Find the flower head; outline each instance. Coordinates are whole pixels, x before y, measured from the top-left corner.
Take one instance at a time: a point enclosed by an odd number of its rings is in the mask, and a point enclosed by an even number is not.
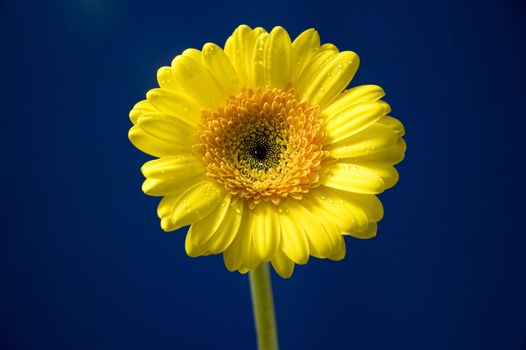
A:
[[[292,42],[284,28],[276,27],[269,33],[261,28],[252,29],[242,24],[228,39],[223,49],[209,42],[200,50],[188,49],[174,59],[170,67],[161,67],[158,72],[159,88],[150,90],[145,99],[136,104],[129,115],[134,126],[129,131],[129,139],[139,149],[158,158],[144,164],[142,171],[146,179],[142,187],[146,194],[163,197],[158,208],[162,228],[168,232],[191,224],[185,243],[186,252],[191,256],[223,253],[228,270],[244,273],[269,260],[281,276],[290,277],[295,264],[305,264],[310,256],[340,260],[346,255],[343,234],[365,239],[375,236],[378,222],[383,216],[383,208],[376,195],[395,184],[399,177],[394,165],[403,159],[405,150],[404,129],[399,121],[387,115],[390,111],[389,105],[381,100],[385,92],[377,85],[364,85],[345,90],[358,68],[359,58],[353,51],[340,51],[332,44],[320,45],[318,33],[312,29],[303,32]]]

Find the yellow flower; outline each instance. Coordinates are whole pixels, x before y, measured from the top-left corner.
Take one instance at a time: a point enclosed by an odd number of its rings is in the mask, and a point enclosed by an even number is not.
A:
[[[140,150],[158,158],[144,164],[142,171],[146,179],[142,187],[145,194],[163,197],[158,208],[162,228],[168,232],[191,224],[184,245],[189,256],[197,256],[223,253],[228,270],[245,273],[268,260],[282,277],[290,277],[295,264],[305,264],[310,256],[340,260],[345,256],[344,234],[359,238],[369,238],[376,235],[377,223],[383,216],[383,208],[376,195],[397,183],[398,174],[393,165],[401,161],[405,153],[404,128],[399,121],[387,115],[390,111],[389,105],[381,100],[385,93],[380,86],[364,85],[345,90],[359,67],[359,57],[352,51],[340,51],[332,44],[321,45],[318,33],[312,29],[303,32],[292,42],[286,30],[277,26],[269,33],[263,29],[241,25],[227,40],[224,48],[207,42],[201,50],[187,49],[173,60],[171,66],[160,68],[157,75],[160,88],[150,90],[143,101],[138,102],[129,114],[133,125],[129,132],[129,139]]]

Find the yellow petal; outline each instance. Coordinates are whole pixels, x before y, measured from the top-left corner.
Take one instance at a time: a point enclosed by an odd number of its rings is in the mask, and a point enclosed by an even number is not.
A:
[[[327,116],[326,127],[329,138],[332,143],[338,142],[354,135],[373,124],[385,115],[390,112],[390,106],[381,100],[376,102],[363,102],[353,105],[339,113],[331,116]]]
[[[132,127],[129,131],[128,136],[132,144],[140,150],[148,154],[158,157],[162,157],[177,154],[184,152],[188,152],[189,150],[187,146],[181,147],[181,145],[165,142],[146,132],[137,125]]]
[[[393,186],[398,181],[398,173],[394,167],[387,164],[376,164],[372,163],[368,164],[334,163],[327,166],[329,173],[325,175],[320,179],[320,183],[328,187],[356,193],[375,194],[383,192],[384,190]]]
[[[186,94],[174,91],[170,91],[165,89],[152,89],[147,94],[148,102],[160,112],[168,114],[185,122],[192,125],[198,125],[201,119],[201,109],[199,105]]]
[[[253,226],[254,216],[253,210],[248,210],[245,214],[248,218],[245,234],[240,231],[243,238],[242,243],[242,250],[244,254],[242,265],[239,267],[242,269],[250,270],[255,268],[263,262],[263,259],[257,254],[255,246]]]
[[[313,105],[317,105],[322,108],[330,103],[333,99],[337,97],[343,89],[345,89],[352,79],[358,68],[359,60],[358,56],[353,51],[345,51],[331,57],[324,65],[322,65],[311,81],[306,85],[302,94],[304,99]]]
[[[149,101],[145,100],[142,100],[135,104],[135,105],[132,109],[129,114],[129,117],[132,123],[136,124],[138,118],[143,115],[146,114],[157,112],[157,110],[151,105]]]
[[[382,118],[376,123],[376,125],[387,128],[391,129],[394,133],[401,137],[405,135],[405,130],[403,125],[398,119],[388,116],[386,116]]]
[[[153,113],[151,114],[144,115],[139,118],[136,126],[143,130],[144,132],[161,141],[175,145],[181,149],[185,149],[189,150],[196,142],[196,131],[195,127],[180,120],[180,119],[164,113]]]
[[[360,85],[362,86],[357,86],[350,89],[341,94],[341,95],[325,108],[322,113],[329,116],[333,114],[337,114],[351,106],[360,102],[373,102],[378,100],[382,98],[385,94],[384,90],[380,86],[372,85]]]
[[[399,163],[404,157],[406,150],[406,145],[405,140],[401,139],[405,134],[405,130],[403,125],[400,121],[395,118],[388,116],[382,118],[374,125],[380,127],[387,128],[400,137],[398,141],[390,147],[382,150],[380,149],[375,153],[370,155],[367,160],[371,159],[371,162],[379,161],[383,161],[393,165]]]
[[[251,78],[253,83],[256,87],[266,87],[266,71],[265,62],[266,50],[268,41],[269,33],[263,33],[258,36],[254,45],[253,61],[252,68],[252,74]]]
[[[328,257],[331,260],[335,261],[339,261],[343,259],[345,257],[346,253],[346,245],[344,240],[342,238],[341,243],[336,250],[334,250],[332,255]]]
[[[373,152],[368,156],[360,159],[360,161],[383,162],[393,165],[400,163],[404,159],[407,146],[405,141],[402,138],[398,143],[389,147],[383,149],[379,149],[373,153]]]
[[[279,216],[281,231],[281,249],[291,260],[298,264],[306,264],[309,257],[309,244],[306,236],[300,223],[295,220],[296,214],[293,216],[289,214],[290,211],[297,209],[288,202],[287,202],[280,205],[282,210]]]
[[[222,224],[219,227],[212,238],[208,243],[208,251],[212,254],[217,254],[226,250],[231,244],[235,238],[237,236],[243,215],[243,200],[237,199],[232,199]]]
[[[195,61],[200,62],[202,61],[202,55],[201,51],[194,48],[188,48],[183,51],[182,56],[185,56],[195,60]],[[173,66],[173,61],[172,64]]]
[[[279,218],[276,206],[267,202],[263,202],[258,204],[253,211],[253,216],[252,227],[254,243],[256,252],[261,259],[266,260],[273,255],[279,244],[280,236],[280,229]]]
[[[338,49],[334,44],[328,43],[321,45],[320,50],[325,51],[327,50],[336,52],[337,54],[339,51]]]
[[[403,127],[400,122],[393,118],[388,116],[384,116],[377,122],[367,128],[356,134],[337,143],[330,146],[329,151],[333,158],[351,158],[358,163],[366,161],[386,162],[393,165],[399,162],[403,159],[406,148],[405,142],[402,138],[403,134]]]
[[[311,84],[317,76],[319,71],[334,57],[338,54],[337,48],[330,46],[324,46],[320,47],[320,48],[314,56],[307,64],[297,79],[293,86],[294,90],[299,94],[302,95],[307,87]]]
[[[174,193],[183,187],[187,187],[196,182],[199,177],[205,177],[206,169],[201,161],[191,154],[180,154],[182,155],[166,157],[150,161],[144,164],[142,168],[143,175],[147,178],[144,183],[142,189],[147,194],[155,196],[161,196]]]
[[[320,38],[318,32],[312,28],[303,32],[296,38],[292,44],[291,54],[292,56],[292,75],[291,79],[293,85],[295,85],[299,77],[307,65],[308,65],[320,48]]]
[[[157,79],[158,83],[161,88],[173,91],[176,91],[182,88],[178,85],[174,72],[173,67],[163,66],[157,72]]]
[[[179,55],[172,60],[172,65],[177,82],[187,94],[197,102],[202,107],[212,109],[221,106],[225,102],[229,95],[221,87],[216,79],[203,64],[201,60],[197,60],[184,55]]]
[[[300,202],[294,201],[289,204],[290,215],[294,218],[293,219],[301,225],[309,243],[309,251],[312,256],[319,258],[327,258],[332,255],[334,250],[337,249],[342,240],[341,235],[339,230],[328,230],[320,221],[319,217],[308,209],[309,205],[304,201]]]
[[[247,235],[246,229],[247,223],[247,215],[243,214],[238,232],[238,233],[233,241],[228,248],[224,251],[223,258],[226,267],[230,272],[235,271],[239,269],[243,263],[244,253],[242,249],[242,242],[243,238],[242,235]]]
[[[359,231],[355,231],[349,232],[344,234],[352,236],[356,238],[363,239],[369,239],[375,237],[377,233],[377,224],[376,222],[372,222],[364,229]]]
[[[292,275],[294,268],[294,262],[287,257],[282,251],[278,249],[275,253],[271,260],[271,263],[276,272],[283,278],[288,278]]]
[[[168,230],[175,230],[181,227],[185,226],[202,219],[218,206],[221,200],[225,195],[224,189],[218,185],[215,181],[203,181],[187,189],[174,200],[172,204],[172,209],[169,215],[170,225]]]
[[[249,268],[244,267],[240,267],[238,271],[240,272],[238,273],[244,274],[248,273],[250,270]]]
[[[242,220],[237,234],[233,242],[224,252],[224,261],[226,266],[229,271],[233,271],[243,269],[251,269],[257,266],[262,260],[256,256],[252,231],[252,212],[249,210],[244,212]]]
[[[185,249],[188,255],[192,257],[203,255],[209,255],[208,244],[207,244],[217,231],[220,226],[224,224],[224,220],[228,212],[231,199],[231,194],[226,194],[217,209],[201,220],[194,222],[191,226],[187,234],[185,241]]]
[[[352,203],[353,212],[358,211],[358,210],[363,211],[370,225],[371,222],[377,222],[382,219],[384,214],[384,210],[381,202],[376,195],[366,194],[361,194],[353,193],[345,191],[337,191],[347,201]]]
[[[169,181],[158,179],[147,179],[143,182],[142,187],[142,191],[146,194],[153,196],[164,196],[176,194],[181,192],[182,190],[192,186],[197,182],[202,181],[206,178],[203,177],[195,177],[177,181]]]
[[[240,25],[227,40],[225,44],[225,52],[230,59],[241,80],[241,85],[247,87],[254,87],[252,78],[254,49],[256,41],[259,35],[267,32],[262,28],[256,28],[253,30],[249,27],[245,25]]]
[[[361,165],[367,168],[371,171],[377,174],[384,182],[385,186],[384,190],[392,187],[398,182],[399,178],[399,174],[395,167],[385,163],[365,162]]]
[[[226,94],[230,96],[233,95],[237,95],[241,90],[241,84],[238,75],[224,51],[218,46],[212,43],[206,43],[203,47],[202,51],[203,55],[203,63],[209,70],[220,84]]]
[[[269,35],[265,51],[265,58],[264,62],[265,70],[265,81],[268,86],[278,88],[282,88],[291,81],[291,40],[287,32],[284,28],[278,26],[273,28]]]
[[[364,195],[333,189],[321,186],[312,191],[302,199],[302,203],[316,216],[325,227],[327,232],[338,232],[341,239],[341,233],[346,233],[363,230],[367,228],[371,221],[376,221],[380,220],[383,214],[383,209],[379,200],[373,195]],[[335,229],[332,224],[336,224],[339,229]]]
[[[177,200],[177,199],[183,190],[182,189],[179,193],[171,195],[166,196],[161,199],[157,208],[157,214],[161,221],[161,228],[165,231],[173,231],[173,226],[170,221],[170,214],[172,211],[173,207]]]
[[[186,154],[182,154],[175,156],[171,156],[153,160],[147,162],[142,166],[141,171],[146,178],[165,179],[174,179],[191,177],[206,173],[206,168],[201,160],[190,153]]]

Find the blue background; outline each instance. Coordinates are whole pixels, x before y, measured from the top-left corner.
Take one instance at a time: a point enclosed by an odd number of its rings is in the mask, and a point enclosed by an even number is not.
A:
[[[220,256],[190,259],[184,253],[184,232],[162,233],[155,211],[158,199],[142,195],[140,165],[149,158],[134,148],[127,140],[129,108],[156,84],[155,71],[187,47],[199,47],[208,40],[221,44],[239,23],[268,28],[282,24],[293,37],[311,26],[319,30],[323,41],[360,53],[362,65],[352,84],[375,83],[384,86],[395,116],[406,124],[408,151],[399,168],[402,178],[396,187],[381,195],[386,212],[375,240],[349,239],[347,259],[338,263],[313,259],[306,266],[298,267],[289,281],[272,275],[282,349],[526,349],[526,235],[524,228],[525,130],[524,100],[526,71],[526,5],[521,0],[486,3],[478,1],[383,1],[327,2],[244,1],[214,2],[65,0],[57,2],[2,1],[0,7],[2,96],[0,190],[2,194],[0,258],[0,349],[163,349],[256,348],[247,276],[227,272]]]

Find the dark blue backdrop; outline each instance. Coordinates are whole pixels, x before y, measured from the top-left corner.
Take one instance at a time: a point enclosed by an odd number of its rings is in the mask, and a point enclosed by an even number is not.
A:
[[[408,149],[398,185],[381,196],[387,211],[376,239],[364,241],[349,239],[347,259],[338,263],[313,259],[306,267],[299,267],[289,281],[272,276],[282,349],[518,349],[526,348],[526,239],[524,227],[524,129],[526,125],[523,108],[526,53],[526,7],[522,0],[504,0],[488,4],[478,1],[381,1],[327,2],[243,1],[215,2],[64,0],[60,2],[1,1],[0,8],[2,86],[0,190],[2,194],[0,258],[0,349],[164,349],[255,348],[255,342],[247,276],[227,272],[220,257],[190,259],[184,253],[184,232],[162,233],[156,214],[157,199],[142,195],[140,166],[148,158],[128,143],[128,111],[155,83],[155,71],[187,47],[200,47],[206,40],[221,44],[238,24],[286,27],[293,37],[309,27],[318,28],[323,40],[360,53],[362,64],[353,84],[374,83],[384,86],[395,116],[406,124]]]

